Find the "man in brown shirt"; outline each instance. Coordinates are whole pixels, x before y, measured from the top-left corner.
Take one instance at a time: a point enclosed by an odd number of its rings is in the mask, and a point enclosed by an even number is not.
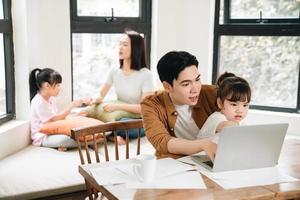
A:
[[[171,51],[162,57],[159,61],[157,67],[159,77],[164,87],[164,91],[156,93],[145,98],[141,103],[142,116],[144,121],[144,127],[147,138],[156,150],[156,155],[158,158],[169,157],[177,158],[186,155],[190,155],[204,150],[213,160],[216,149],[216,144],[212,143],[210,138],[197,139],[197,135],[200,129],[210,114],[217,110],[217,103],[216,105],[217,94],[216,87],[211,85],[201,85],[200,76],[198,69],[198,62],[195,56],[183,51]]]

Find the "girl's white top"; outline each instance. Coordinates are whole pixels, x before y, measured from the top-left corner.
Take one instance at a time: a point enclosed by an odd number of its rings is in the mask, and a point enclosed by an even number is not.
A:
[[[31,132],[31,139],[33,140],[32,144],[38,146],[40,146],[43,140],[47,135],[43,133],[39,132],[39,130],[42,124],[48,122],[53,116],[57,115],[58,110],[57,109],[56,101],[54,97],[50,97],[48,101],[47,101],[38,93],[37,93],[31,102],[31,116],[30,120]]]

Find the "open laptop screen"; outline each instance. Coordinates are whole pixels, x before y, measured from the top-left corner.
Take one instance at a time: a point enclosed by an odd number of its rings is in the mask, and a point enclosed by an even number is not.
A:
[[[214,162],[212,169],[213,172],[222,171],[239,170],[255,168],[270,167],[275,166],[278,162],[278,160],[286,133],[288,126],[287,122],[282,124],[274,124],[252,125],[246,126],[228,127],[224,128],[220,134],[220,137]],[[204,167],[209,168],[213,163],[209,163],[207,159],[193,158],[192,159],[198,163],[198,161],[204,163]]]

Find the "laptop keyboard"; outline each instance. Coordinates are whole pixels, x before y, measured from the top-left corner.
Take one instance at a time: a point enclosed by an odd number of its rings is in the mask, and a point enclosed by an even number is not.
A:
[[[213,162],[211,161],[204,161],[206,162],[202,162],[204,163],[212,168],[213,168]]]

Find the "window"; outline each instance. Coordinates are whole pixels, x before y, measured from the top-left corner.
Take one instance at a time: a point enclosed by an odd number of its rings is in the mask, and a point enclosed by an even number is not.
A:
[[[75,99],[86,96],[96,97],[99,93],[100,88],[104,83],[107,74],[112,67],[119,66],[118,52],[119,42],[121,36],[127,28],[137,31],[143,35],[145,39],[148,56],[150,55],[151,19],[151,0],[112,0],[108,1],[102,0],[70,0],[71,10],[72,53],[72,78],[73,98]],[[108,98],[113,98],[114,90],[112,89],[108,95]]]
[[[11,0],[5,0],[0,2],[0,125],[14,118],[15,114],[14,86],[13,61],[12,33],[11,10]]]
[[[300,1],[296,0],[259,0],[255,1],[245,0],[217,0],[215,12],[214,45],[213,66],[213,80],[215,81],[219,75],[226,71],[234,73],[247,79],[251,86],[253,94],[251,104],[251,108],[287,112],[299,112],[300,110],[300,44]]]

